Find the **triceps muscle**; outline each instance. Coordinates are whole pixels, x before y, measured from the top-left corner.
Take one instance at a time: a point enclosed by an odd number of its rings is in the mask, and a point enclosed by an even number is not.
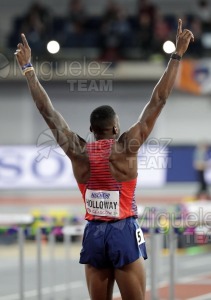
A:
[[[49,97],[45,90],[39,81],[33,69],[32,71],[26,72],[26,77],[29,89],[31,93],[33,99],[39,111],[43,117],[47,124],[51,130],[57,142],[67,155],[69,153],[74,154],[74,152],[77,152],[78,146],[80,144],[77,135],[72,132],[69,128],[67,123],[59,112],[55,110]]]

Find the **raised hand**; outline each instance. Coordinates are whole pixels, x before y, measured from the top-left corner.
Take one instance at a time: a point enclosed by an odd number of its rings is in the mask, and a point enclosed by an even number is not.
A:
[[[194,36],[192,32],[190,30],[186,29],[182,30],[182,21],[180,18],[178,21],[177,35],[176,38],[176,53],[181,56],[185,53],[188,48],[190,41],[194,42]]]
[[[26,38],[24,34],[23,33],[21,34],[22,42],[17,45],[17,49],[15,53],[16,58],[20,66],[22,67],[27,64],[31,62],[31,50],[28,43]]]

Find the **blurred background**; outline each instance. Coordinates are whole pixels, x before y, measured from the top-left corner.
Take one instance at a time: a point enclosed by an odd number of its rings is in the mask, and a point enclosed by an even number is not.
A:
[[[135,123],[167,65],[171,53],[175,51],[175,41],[178,18],[182,19],[184,28],[190,29],[195,37],[182,61],[174,89],[149,138],[139,153],[139,175],[136,198],[139,209],[139,219],[145,231],[150,258],[147,262],[147,299],[196,299],[211,299],[210,228],[211,138],[210,134],[211,124],[211,2],[207,0],[125,0],[120,1],[92,0],[11,1],[1,0],[0,25],[0,222],[0,300],[25,299],[88,299],[82,267],[78,265],[84,212],[83,203],[74,178],[71,165],[64,152],[58,147],[49,130],[32,101],[25,79],[22,75],[14,57],[14,53],[22,32],[26,35],[32,51],[32,62],[38,76],[56,108],[64,117],[72,129],[89,142],[92,138],[89,129],[89,116],[93,109],[104,104],[111,105],[119,115],[122,133]],[[151,224],[145,222],[151,218],[152,209],[156,222],[157,234],[150,232]],[[171,225],[180,229],[170,236]],[[173,220],[180,221],[179,225],[171,224]],[[115,299],[119,299],[117,287]]]

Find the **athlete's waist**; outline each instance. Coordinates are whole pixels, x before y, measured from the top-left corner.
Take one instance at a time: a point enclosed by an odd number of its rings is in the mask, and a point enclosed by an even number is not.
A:
[[[105,223],[114,223],[122,221],[134,220],[137,219],[137,216],[133,215],[135,216],[131,216],[124,218],[120,219],[116,219],[110,220],[112,219],[106,220],[95,219],[91,220],[87,220],[88,223],[100,223],[98,224]]]

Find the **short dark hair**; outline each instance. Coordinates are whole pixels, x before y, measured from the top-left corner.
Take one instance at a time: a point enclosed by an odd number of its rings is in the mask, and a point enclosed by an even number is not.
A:
[[[102,105],[93,110],[93,111],[90,116],[90,123],[93,130],[94,131],[99,133],[100,132],[104,131],[110,124],[114,119],[116,115],[115,111],[114,110],[111,106],[107,105]]]

